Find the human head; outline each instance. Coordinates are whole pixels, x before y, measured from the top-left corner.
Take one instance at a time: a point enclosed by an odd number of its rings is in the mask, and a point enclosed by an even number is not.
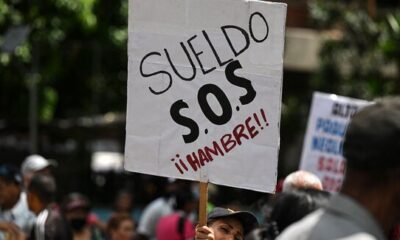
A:
[[[343,153],[347,161],[347,167],[342,192],[354,198],[359,202],[363,202],[366,208],[370,211],[385,230],[389,228],[388,223],[393,222],[400,221],[400,208],[398,203],[400,202],[400,104],[400,97],[387,97],[376,101],[374,104],[367,106],[354,115],[349,124],[345,137],[343,147]],[[385,215],[386,220],[382,221],[378,215]],[[370,206],[371,201],[381,206]]]
[[[163,195],[163,197],[168,198],[174,198],[177,193],[182,190],[189,190],[190,192],[190,187],[191,181],[183,180],[182,179],[168,178],[165,184],[164,188],[165,192]]]
[[[293,191],[287,192],[283,192],[277,195],[270,215],[267,221],[270,225],[269,233],[277,235],[294,222],[298,221],[308,214],[317,209],[323,206],[327,205],[330,195],[328,192],[318,190],[314,189],[294,189]],[[273,236],[274,239],[277,236]]]
[[[29,209],[37,215],[44,209],[51,204],[54,200],[56,192],[56,184],[54,178],[50,176],[46,175],[42,175],[34,175],[31,180],[27,190],[27,195],[28,205]]]
[[[188,214],[195,210],[197,201],[196,200],[192,192],[182,189],[178,191],[175,196],[175,209],[177,210],[181,210],[187,213]]]
[[[0,208],[4,210],[7,210],[13,208],[17,202],[18,202],[21,190],[21,182],[22,180],[20,175],[17,169],[14,167],[7,165],[0,165]]]
[[[25,187],[28,187],[30,181],[33,176],[33,175],[40,174],[50,175],[50,167],[53,166],[53,163],[43,157],[43,156],[35,154],[34,155],[30,155],[26,157],[21,166],[21,173],[23,177],[23,182]]]
[[[347,129],[343,146],[343,153],[347,161],[347,168],[351,170],[363,171],[367,172],[372,170],[381,172],[392,169],[400,168],[400,162],[399,158],[400,154],[400,97],[387,97],[379,100],[375,103],[364,108],[353,116]]]
[[[74,232],[79,232],[83,230],[87,223],[87,218],[91,207],[89,199],[81,193],[74,192],[67,195],[62,204],[62,209],[65,216],[69,224]]]
[[[308,188],[320,190],[323,190],[322,184],[320,180],[317,176],[312,173],[306,171],[300,170],[292,173],[288,175],[285,179],[283,183],[282,190],[282,192],[287,192],[291,191],[295,189],[304,189]]]
[[[119,191],[114,201],[114,210],[117,212],[124,212],[128,213],[132,211],[133,205],[133,196],[131,192],[127,190],[123,190]]]
[[[208,215],[207,222],[207,226],[214,230],[215,240],[223,239],[224,235],[233,235],[238,237],[238,239],[244,239],[244,237],[248,233],[253,229],[258,226],[258,222],[256,217],[252,213],[245,211],[236,211],[229,209],[225,208],[215,207]]]
[[[107,224],[107,232],[110,238],[110,240],[128,240],[133,239],[135,232],[134,225],[134,221],[129,214],[122,213],[118,213],[111,216]]]

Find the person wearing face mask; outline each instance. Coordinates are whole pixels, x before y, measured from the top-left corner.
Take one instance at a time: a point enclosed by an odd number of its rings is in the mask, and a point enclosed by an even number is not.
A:
[[[56,184],[53,177],[45,175],[34,175],[30,182],[27,189],[27,201],[29,209],[37,216],[32,230],[28,240],[68,240],[72,239],[72,235],[62,214],[56,206],[54,201],[56,192]]]
[[[245,211],[236,211],[229,209],[225,208],[215,207],[208,215],[207,222],[207,226],[197,226],[196,231],[195,240],[204,240],[243,240],[247,233],[248,233],[255,228],[258,227],[258,222],[256,218],[252,213]]]
[[[105,235],[103,231],[95,219],[93,222],[93,217],[91,217],[90,211],[91,207],[90,203],[87,197],[79,193],[70,193],[65,199],[62,205],[62,210],[73,234],[73,240],[101,240],[105,239]]]

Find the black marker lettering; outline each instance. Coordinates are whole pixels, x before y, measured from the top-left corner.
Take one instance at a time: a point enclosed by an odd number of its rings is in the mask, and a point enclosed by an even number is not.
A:
[[[228,64],[225,70],[225,74],[228,81],[232,84],[236,86],[241,87],[247,90],[247,91],[246,95],[239,97],[240,102],[244,105],[248,104],[253,101],[256,96],[256,92],[252,85],[250,80],[240,77],[236,76],[233,72],[237,69],[241,69],[242,67],[239,61],[237,60],[236,60]]]
[[[217,61],[220,67],[221,67],[228,63],[232,61],[234,59],[229,59],[224,62],[221,62],[221,60],[217,52],[209,38],[206,32],[203,30],[202,32],[205,38],[210,46],[213,53],[216,58]]]
[[[194,64],[185,46],[181,41],[180,44],[186,55],[189,61],[192,68],[193,73],[191,77],[184,77],[180,74],[179,73],[176,68],[172,62],[172,61],[168,52],[167,49],[164,49],[165,53],[170,64],[172,68],[176,75],[182,79],[183,80],[189,81],[194,79],[196,75],[196,69]]]
[[[266,20],[262,14],[258,12],[254,12],[250,17],[249,22],[249,28],[250,34],[253,40],[256,42],[260,43],[264,41],[268,38],[269,30],[269,26]],[[266,32],[264,37],[260,40],[255,37],[253,30],[253,17],[257,15],[262,19],[266,26]]]
[[[196,51],[193,46],[191,42],[193,40],[198,36],[196,35],[194,35],[194,36],[190,38],[187,42],[189,45],[199,64],[204,75],[205,75],[210,72],[211,72],[217,68],[215,67],[211,68],[207,70],[205,70],[201,62],[199,57],[203,52],[204,51],[196,52]]]
[[[239,27],[231,25],[224,25],[226,26],[222,26],[221,29],[222,30],[227,41],[235,56],[236,57],[238,56],[246,50],[249,46],[250,42],[249,37],[246,31],[243,29]],[[246,44],[239,50],[235,49],[235,48],[232,43],[226,30],[228,29],[235,29],[239,31],[243,35],[246,42]]]
[[[198,96],[198,101],[201,108],[205,116],[213,123],[217,125],[222,125],[226,123],[231,119],[232,115],[232,109],[229,100],[223,91],[217,86],[213,84],[206,84],[199,89]],[[209,94],[213,94],[218,101],[222,109],[222,113],[219,117],[212,109],[208,103],[207,98],[208,93]]]
[[[145,60],[149,57],[153,55],[161,56],[162,55],[158,52],[151,52],[149,53],[143,57],[140,63],[140,72],[143,77],[148,77],[153,76],[159,74],[164,74],[168,75],[168,80],[169,78],[168,85],[164,90],[160,91],[156,91],[149,87],[150,92],[156,95],[162,94],[163,93],[167,91],[172,85],[172,78],[171,74],[166,71],[159,71],[151,73],[144,73],[143,70],[143,64]]]
[[[196,122],[190,118],[183,116],[180,114],[180,110],[184,108],[189,108],[188,104],[181,99],[172,104],[171,108],[170,109],[170,114],[173,120],[178,124],[186,127],[190,129],[190,133],[185,135],[182,135],[185,143],[189,143],[193,142],[198,138],[199,134],[199,128]]]

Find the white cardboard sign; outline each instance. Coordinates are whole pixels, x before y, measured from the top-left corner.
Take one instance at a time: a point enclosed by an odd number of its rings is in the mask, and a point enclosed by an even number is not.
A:
[[[273,192],[276,184],[282,85],[283,57],[286,10],[286,4],[258,1],[228,0],[131,0],[129,8],[128,81],[128,92],[125,161],[125,170],[161,176],[193,180],[267,192]]]
[[[352,116],[361,108],[371,103],[364,100],[362,100],[330,94],[314,92],[305,138],[300,165],[300,169],[314,173],[321,179],[324,190],[332,192],[338,192],[342,185],[346,163],[342,153],[343,139],[349,122]]]

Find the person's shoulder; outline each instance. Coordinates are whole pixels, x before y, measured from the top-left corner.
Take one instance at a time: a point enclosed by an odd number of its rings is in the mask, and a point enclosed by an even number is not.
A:
[[[164,199],[160,197],[161,198],[157,198],[152,201],[147,205],[145,207],[143,211],[143,214],[150,212],[159,210],[165,203]]]
[[[381,239],[377,238],[374,236],[370,234],[363,232],[359,232],[361,233],[356,233],[346,237],[340,238],[342,240],[384,240],[386,239]]]
[[[367,240],[384,239],[377,236],[376,237],[366,229],[360,228],[360,226],[350,218],[343,214],[325,209],[320,209],[304,217],[303,219],[293,224],[286,229],[278,236],[277,240],[287,240],[291,239],[302,240],[311,240],[332,239],[355,240]]]
[[[24,217],[28,215],[33,215],[33,214],[29,209],[27,201],[26,195],[23,191],[22,193],[21,191],[19,199],[12,209],[13,214],[17,216],[24,216]]]

